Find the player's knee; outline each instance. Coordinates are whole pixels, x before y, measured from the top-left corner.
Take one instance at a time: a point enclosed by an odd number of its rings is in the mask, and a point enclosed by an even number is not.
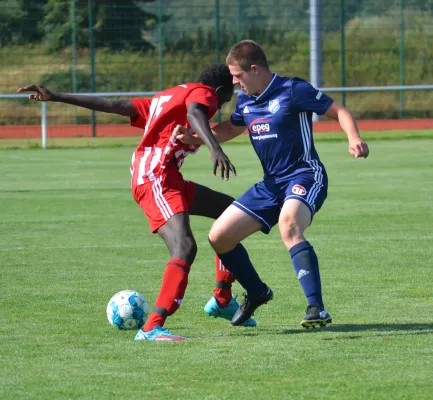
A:
[[[185,242],[183,246],[183,247],[189,256],[195,258],[195,257],[197,253],[197,245],[195,239],[192,237],[187,237],[186,239],[185,237]]]
[[[178,242],[172,252],[172,257],[179,258],[191,264],[194,260],[196,256],[197,252],[197,246],[196,242],[194,238],[189,236],[184,236],[182,240]]]
[[[208,238],[210,244],[215,251],[217,253],[221,253],[221,246],[222,248],[224,242],[223,237],[219,231],[213,227],[209,233]]]
[[[235,247],[230,239],[226,237],[221,233],[216,230],[211,230],[208,237],[209,242],[212,247],[217,254],[223,254],[229,251]]]
[[[212,228],[208,236],[208,240],[213,249],[215,250],[217,246],[218,247],[220,237],[219,236],[217,232]]]
[[[280,221],[279,228],[282,239],[285,244],[290,246],[291,243],[299,240],[299,238],[303,237],[303,228],[294,220],[288,220],[284,221]]]

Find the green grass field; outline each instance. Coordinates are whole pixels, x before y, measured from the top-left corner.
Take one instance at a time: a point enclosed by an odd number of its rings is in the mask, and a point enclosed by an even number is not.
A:
[[[212,221],[193,217],[192,224],[200,249],[190,275],[190,282],[182,307],[166,324],[172,331],[194,339],[183,343],[133,342],[135,332],[118,332],[109,325],[105,315],[106,303],[116,291],[132,288],[144,294],[151,304],[156,298],[168,254],[163,241],[149,232],[146,219],[129,192],[129,163],[133,146],[114,147],[0,151],[0,245],[2,322],[0,326],[0,399],[187,399],[431,399],[433,395],[433,263],[433,140],[426,138],[400,140],[371,140],[369,160],[351,159],[344,141],[318,140],[317,147],[328,170],[330,186],[328,199],[306,234],[319,255],[326,306],[334,318],[334,324],[324,330],[305,331],[299,326],[306,304],[287,253],[275,228],[268,236],[257,234],[244,242],[261,276],[274,289],[274,300],[257,311],[258,328],[234,328],[227,321],[206,317],[202,308],[211,295],[214,282],[213,255],[206,239]],[[259,164],[249,144],[240,143],[224,147],[238,170],[238,176],[226,183],[212,176],[208,151],[204,149],[186,161],[183,171],[185,177],[237,196],[262,177]],[[242,294],[240,286],[234,285],[235,294]]]
[[[126,147],[135,146],[139,141],[140,137],[98,137],[94,138],[90,137],[54,138],[49,137],[47,141],[47,147],[52,149],[65,148],[77,148]],[[372,141],[389,139],[394,140],[419,139],[433,139],[433,130],[428,129],[422,130],[401,130],[379,131],[363,131],[362,136],[367,140]],[[0,149],[12,150],[21,149],[41,149],[41,138],[34,139],[29,138],[27,139],[0,139]],[[347,136],[342,132],[326,133],[318,133],[315,139],[316,142],[345,141]],[[242,135],[233,140],[230,144],[244,144],[249,143],[249,139],[247,135]]]

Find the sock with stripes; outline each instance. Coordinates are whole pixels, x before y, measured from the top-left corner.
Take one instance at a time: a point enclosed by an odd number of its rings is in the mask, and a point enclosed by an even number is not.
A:
[[[228,306],[232,298],[232,292],[231,287],[236,278],[226,269],[221,261],[216,254],[215,263],[215,267],[216,285],[213,293],[216,300],[220,307],[224,307]]]
[[[309,304],[316,303],[323,307],[321,283],[318,260],[314,249],[308,241],[304,241],[292,247],[289,251],[296,274]]]
[[[163,326],[167,317],[173,314],[180,306],[185,293],[188,281],[188,276],[190,269],[190,265],[179,259],[173,258],[168,261],[163,277],[161,288],[157,299],[155,305],[144,326],[142,331],[149,331],[158,326]]]

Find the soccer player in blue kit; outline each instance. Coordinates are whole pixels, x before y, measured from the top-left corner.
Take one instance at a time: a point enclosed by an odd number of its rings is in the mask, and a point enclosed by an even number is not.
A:
[[[368,146],[360,137],[356,122],[349,111],[303,79],[282,77],[270,71],[266,56],[262,48],[255,41],[245,40],[235,45],[228,54],[226,61],[232,75],[234,84],[239,84],[241,91],[238,96],[236,107],[230,120],[213,127],[213,133],[219,142],[224,142],[242,134],[247,126],[251,142],[261,162],[264,173],[264,179],[253,186],[231,204],[214,223],[209,234],[209,241],[227,270],[231,272],[247,292],[246,298],[231,320],[232,325],[240,325],[250,318],[257,308],[272,299],[274,293],[260,278],[251,262],[248,253],[240,242],[258,230],[268,234],[272,227],[278,223],[280,234],[289,253],[297,276],[308,302],[306,314],[300,324],[306,328],[328,325],[332,320],[323,303],[318,260],[312,245],[305,239],[304,232],[322,206],[327,196],[328,179],[325,169],[314,146],[312,131],[312,112],[337,120],[347,135],[350,153],[356,158],[369,156]],[[181,132],[177,138],[191,144],[200,143],[200,139]]]

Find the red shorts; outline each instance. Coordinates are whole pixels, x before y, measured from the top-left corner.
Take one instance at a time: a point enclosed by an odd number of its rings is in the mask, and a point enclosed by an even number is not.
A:
[[[196,186],[195,182],[185,181],[175,164],[168,163],[162,175],[157,178],[156,180],[132,187],[132,193],[134,198],[144,212],[148,219],[151,231],[154,233],[170,218],[174,215],[181,212],[188,211],[191,207],[195,198]]]

